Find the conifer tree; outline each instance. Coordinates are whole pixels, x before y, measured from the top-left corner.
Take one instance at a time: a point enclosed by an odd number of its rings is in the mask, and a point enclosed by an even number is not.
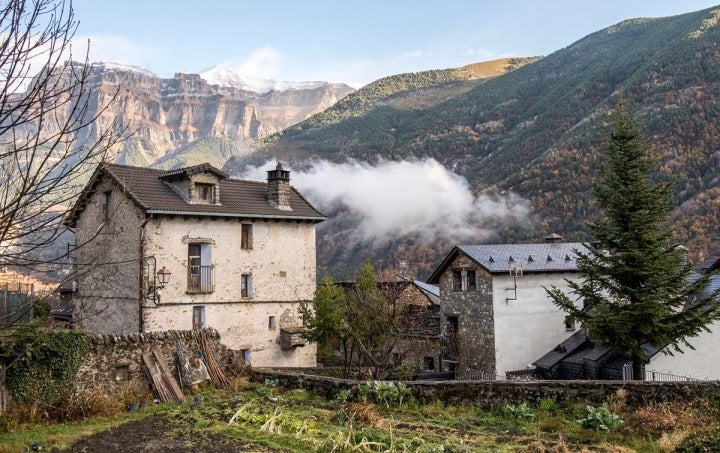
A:
[[[655,182],[654,175],[657,165],[650,143],[645,139],[639,126],[619,102],[613,114],[605,145],[608,163],[601,171],[601,180],[594,188],[593,194],[600,210],[599,217],[587,223],[594,237],[605,251],[587,245],[585,250],[578,250],[578,267],[583,277],[581,282],[569,282],[573,298],[554,286],[546,290],[556,305],[568,313],[570,320],[579,320],[599,343],[630,354],[633,366],[633,379],[643,379],[643,343],[681,353],[683,347],[692,348],[690,338],[707,329],[708,324],[720,317],[720,306],[714,298],[718,295],[703,295],[708,282],[707,276],[698,278],[685,258],[685,248],[672,243],[672,231],[664,226],[669,212],[670,190],[668,184]]]

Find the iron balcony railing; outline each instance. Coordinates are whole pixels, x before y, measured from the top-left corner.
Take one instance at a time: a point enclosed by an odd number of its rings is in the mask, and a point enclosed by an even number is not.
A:
[[[205,294],[214,292],[214,270],[212,265],[203,266],[195,265],[190,265],[188,268],[188,280],[187,293],[194,294]]]

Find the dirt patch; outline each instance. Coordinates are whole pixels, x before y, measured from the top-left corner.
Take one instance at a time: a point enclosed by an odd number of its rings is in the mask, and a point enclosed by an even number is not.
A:
[[[53,449],[52,452],[75,453],[112,453],[141,452],[164,453],[198,452],[217,453],[244,452],[277,452],[273,450],[234,438],[212,433],[208,433],[203,430],[180,424],[162,416],[152,416],[141,420],[130,422],[94,435],[79,440],[69,448],[63,450]]]

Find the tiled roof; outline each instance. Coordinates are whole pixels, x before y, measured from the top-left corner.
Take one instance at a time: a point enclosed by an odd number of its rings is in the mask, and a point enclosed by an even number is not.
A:
[[[520,269],[524,272],[544,272],[567,271],[577,271],[576,251],[587,252],[584,243],[538,243],[536,244],[509,244],[487,245],[459,245],[457,248],[491,273],[506,273],[512,270]]]
[[[507,273],[511,271],[516,271],[524,273],[543,272],[577,272],[576,251],[589,253],[584,243],[555,243],[515,244],[471,245],[456,245],[426,282],[433,284],[438,283],[440,276],[452,262],[459,253],[463,253],[491,273]]]
[[[74,226],[80,213],[84,208],[99,181],[106,176],[112,177],[127,195],[131,199],[144,211],[149,214],[188,215],[215,217],[266,218],[276,219],[299,220],[318,222],[327,219],[324,215],[315,209],[295,188],[291,188],[289,199],[290,210],[282,209],[272,205],[267,198],[267,183],[222,177],[223,173],[208,164],[184,169],[170,171],[114,164],[105,164],[97,170],[79,198],[66,222],[70,226]],[[187,170],[195,173],[199,170],[209,171],[219,176],[219,185],[220,205],[189,203],[179,196],[163,178],[176,176]]]

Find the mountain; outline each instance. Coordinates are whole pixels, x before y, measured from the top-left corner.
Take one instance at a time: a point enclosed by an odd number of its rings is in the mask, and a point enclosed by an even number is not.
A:
[[[109,122],[116,118],[127,126],[132,135],[115,150],[118,154],[117,161],[131,165],[173,167],[209,162],[221,167],[230,156],[248,152],[251,146],[256,140],[286,128],[324,110],[355,90],[347,85],[324,82],[312,82],[291,84],[265,82],[262,90],[255,91],[255,86],[230,82],[242,80],[227,71],[222,72],[228,80],[209,77],[220,73],[211,71],[205,74],[215,85],[198,74],[177,73],[173,78],[165,79],[141,68],[113,63],[94,63],[91,70],[90,85],[91,105],[98,106],[107,104],[117,91],[117,98],[101,116],[100,123]],[[85,136],[79,138],[80,142],[93,140],[94,129],[88,129]]]
[[[477,194],[513,192],[528,200],[532,212],[523,225],[502,226],[495,236],[483,241],[536,241],[552,231],[563,234],[566,240],[590,240],[583,221],[596,210],[589,194],[604,160],[600,149],[607,114],[621,97],[653,139],[661,164],[659,179],[670,182],[674,191],[670,226],[675,229],[677,240],[687,246],[692,260],[700,260],[720,249],[720,52],[720,7],[672,17],[631,19],[601,30],[547,56],[488,79],[464,80],[453,70],[389,77],[361,89],[324,112],[261,141],[258,153],[232,158],[224,168],[233,174],[245,165],[273,156],[300,167],[312,157],[341,162],[351,159],[372,162],[377,159],[406,160],[431,157],[468,179]],[[371,257],[381,267],[391,267],[400,255],[413,262],[422,275],[428,267],[429,250],[445,254],[447,241],[421,245],[415,256],[399,253],[413,241],[395,237],[396,245],[372,250],[360,247],[354,251],[318,250],[319,261],[328,269],[350,265],[344,260],[357,254]],[[342,245],[342,231],[325,231],[318,235],[322,244],[324,235]]]

